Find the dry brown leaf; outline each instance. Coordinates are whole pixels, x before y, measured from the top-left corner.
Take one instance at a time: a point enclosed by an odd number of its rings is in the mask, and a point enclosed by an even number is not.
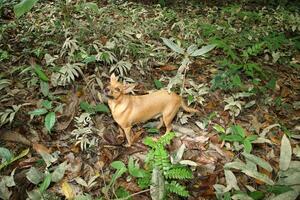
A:
[[[38,152],[37,153],[41,154],[42,153],[46,153],[50,154],[51,153],[50,149],[49,149],[42,144],[34,143],[33,142],[33,146],[32,144],[34,150]]]
[[[164,71],[172,71],[177,70],[177,67],[172,65],[163,65],[165,66],[161,66],[160,69]]]

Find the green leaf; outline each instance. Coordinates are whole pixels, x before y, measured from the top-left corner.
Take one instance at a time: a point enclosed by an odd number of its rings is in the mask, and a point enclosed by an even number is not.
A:
[[[143,170],[139,168],[138,164],[134,163],[134,159],[131,157],[129,157],[128,166],[128,170],[131,175],[135,177],[140,177],[140,178],[144,177],[146,172]]]
[[[146,130],[148,131],[146,132],[154,134],[155,133],[159,133],[159,130],[156,128],[150,128]]]
[[[34,70],[34,71],[40,80],[47,82],[49,81],[48,77],[47,76],[43,71],[41,67],[37,65],[35,65]]]
[[[235,125],[231,127],[231,130],[233,134],[237,134],[244,138],[245,138],[245,132],[243,128],[239,125]]]
[[[13,154],[11,153],[9,149],[2,147],[0,147],[0,157],[4,158],[5,161],[8,162],[13,158]]]
[[[265,195],[264,192],[258,191],[252,191],[254,192],[250,192],[248,195],[253,199],[256,200],[260,200],[264,199]]]
[[[26,178],[32,183],[36,185],[40,183],[44,178],[45,175],[34,167],[31,167],[29,171],[26,174]]]
[[[52,108],[52,102],[47,100],[43,100],[41,104],[43,107],[49,110]]]
[[[97,57],[93,55],[88,57],[87,57],[82,61],[87,64],[93,62],[94,62],[98,59],[95,58]]]
[[[158,167],[155,167],[153,170],[152,174],[150,190],[150,194],[152,199],[155,200],[160,200],[164,199],[165,193],[165,182],[164,177],[161,171]]]
[[[269,172],[273,172],[271,171],[273,170],[271,165],[267,162],[259,157],[256,156],[245,152],[243,152],[242,155],[249,160],[254,163],[265,169]]]
[[[119,170],[127,167],[125,165],[122,161],[115,161],[111,163],[111,167],[113,167],[115,169]]]
[[[218,124],[214,125],[213,127],[217,132],[221,133],[225,133],[225,129],[221,126]]]
[[[47,109],[43,108],[42,109],[38,109],[28,112],[28,114],[34,116],[38,116],[46,114],[48,111]]]
[[[54,170],[54,172],[52,174],[52,182],[59,182],[64,176],[65,171],[67,166],[67,162],[66,161],[62,163]]]
[[[197,50],[192,53],[192,54],[190,55],[194,57],[203,55],[210,51],[216,47],[217,46],[213,44],[211,45],[204,46]]]
[[[154,83],[156,88],[159,89],[163,88],[163,85],[161,81],[156,79],[155,78]]]
[[[83,101],[84,102],[80,102],[80,108],[86,112],[92,114],[96,111],[94,110],[93,106],[88,103]]]
[[[96,112],[100,112],[109,113],[110,112],[108,107],[104,104],[97,104],[94,109],[95,109]]]
[[[278,195],[286,192],[289,191],[293,190],[290,186],[284,185],[275,185],[271,186],[267,186],[267,191],[275,194]]]
[[[55,113],[54,112],[50,112],[46,115],[45,120],[45,126],[48,131],[51,132],[51,130],[53,127],[55,123],[56,119]]]
[[[283,135],[281,142],[280,157],[279,164],[279,168],[284,171],[288,169],[291,161],[292,151],[291,145],[289,140],[286,135]]]
[[[242,172],[249,176],[259,180],[270,185],[274,185],[274,182],[266,175],[253,170],[244,169],[243,171],[242,169]]]
[[[245,138],[251,142],[255,141],[258,137],[257,135],[250,135]]]
[[[286,192],[279,195],[271,199],[274,200],[286,200],[284,199],[289,200],[296,200],[297,198],[298,196],[299,198],[299,193],[300,192],[293,190]]]
[[[14,157],[8,161],[6,161],[0,164],[0,170],[5,167],[12,163],[13,162],[27,155],[29,151],[29,148],[28,148],[24,150],[20,153],[20,154],[15,157]]]
[[[170,40],[166,38],[162,38],[162,39],[166,46],[167,46],[175,52],[180,54],[184,54],[184,49],[183,49],[179,46]]]
[[[252,150],[252,146],[251,142],[247,139],[246,138],[243,142],[245,152],[248,153],[250,153]]]
[[[46,97],[49,95],[49,84],[47,82],[41,81],[40,84],[40,89],[43,95]]]
[[[234,135],[221,135],[221,139],[226,141],[233,142],[243,142],[244,140],[244,138],[240,135],[236,134]]]
[[[25,13],[31,10],[32,7],[36,4],[38,0],[22,0],[21,2],[14,6],[14,12],[17,18],[18,18],[24,14]]]
[[[42,193],[45,192],[50,185],[51,181],[51,175],[49,172],[45,177],[43,182],[41,183],[39,187],[39,191]]]
[[[132,198],[128,196],[130,196],[130,193],[127,191],[122,187],[121,187],[117,189],[116,194],[119,200],[120,199],[125,199],[132,200]]]

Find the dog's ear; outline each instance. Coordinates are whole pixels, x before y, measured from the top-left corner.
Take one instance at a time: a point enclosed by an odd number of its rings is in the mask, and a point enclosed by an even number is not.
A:
[[[123,90],[124,94],[127,94],[133,91],[133,90],[136,86],[138,84],[125,84]]]
[[[112,75],[111,73],[110,80],[112,82],[116,82],[117,80],[117,78],[114,73]]]

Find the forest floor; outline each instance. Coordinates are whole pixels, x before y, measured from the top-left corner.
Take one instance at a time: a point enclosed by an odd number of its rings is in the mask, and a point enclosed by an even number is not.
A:
[[[158,5],[147,5],[127,2],[118,4],[55,0],[51,2],[38,2],[32,10],[19,18],[14,17],[12,3],[1,6],[0,33],[0,154],[2,160],[0,167],[0,199],[97,199],[161,199],[161,194],[166,195],[164,199],[296,199],[300,192],[300,17],[298,7],[269,7],[237,4],[215,5],[180,4],[162,8]],[[164,88],[180,93],[189,106],[200,110],[200,115],[194,115],[180,111],[173,123],[174,134],[164,135],[165,128],[158,129],[154,128],[158,120],[154,119],[149,122],[136,125],[133,129],[134,143],[131,147],[126,147],[126,137],[119,137],[118,125],[114,121],[106,103],[104,91],[108,84],[112,73],[118,75],[120,81],[137,84],[133,95],[145,94],[149,91]]]

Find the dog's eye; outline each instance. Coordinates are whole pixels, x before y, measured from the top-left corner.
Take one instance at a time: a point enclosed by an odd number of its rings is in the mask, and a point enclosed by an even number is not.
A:
[[[119,92],[121,91],[120,88],[115,88],[116,91]]]

